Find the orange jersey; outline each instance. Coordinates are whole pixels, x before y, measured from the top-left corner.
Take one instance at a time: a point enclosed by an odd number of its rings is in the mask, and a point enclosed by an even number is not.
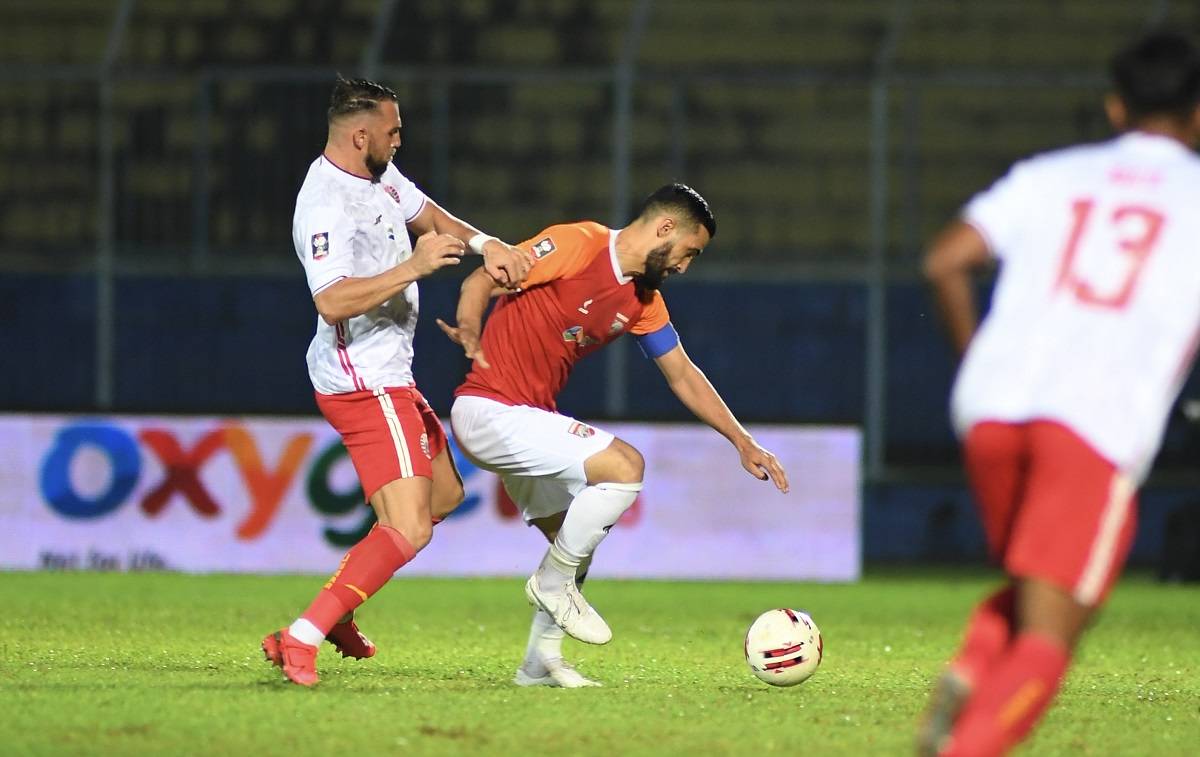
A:
[[[485,397],[510,405],[527,405],[555,412],[557,397],[577,361],[627,332],[647,336],[669,327],[669,316],[660,292],[642,290],[619,269],[615,249],[615,232],[593,221],[552,226],[519,246],[534,255],[535,262],[521,291],[499,297],[481,335],[481,348],[491,367],[483,370],[476,363],[455,394]]]

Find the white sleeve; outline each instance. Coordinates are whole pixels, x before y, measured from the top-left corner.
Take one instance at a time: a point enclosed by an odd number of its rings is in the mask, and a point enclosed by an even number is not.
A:
[[[422,210],[428,198],[414,183],[405,176],[392,164],[385,173],[384,180],[395,187],[399,197],[398,201],[406,223],[410,223]]]
[[[357,228],[343,208],[326,205],[311,208],[294,219],[293,238],[296,251],[304,267],[310,290],[313,295],[339,280],[353,275],[353,240]]]
[[[1007,174],[995,182],[992,186],[976,195],[967,203],[962,212],[962,220],[974,227],[984,237],[993,256],[1002,260],[1019,245],[1019,239],[1023,229],[1027,226],[1030,214],[1029,205],[1036,200],[1036,195],[1029,192],[1029,165],[1025,161],[1014,165]]]

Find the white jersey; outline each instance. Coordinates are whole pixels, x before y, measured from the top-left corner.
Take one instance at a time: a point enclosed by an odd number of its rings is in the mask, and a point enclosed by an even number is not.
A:
[[[1001,265],[991,310],[969,347],[954,388],[952,402],[955,425],[960,434],[982,419],[1010,422],[1046,419],[1064,423],[1135,481],[1143,479],[1159,447],[1169,412],[1196,354],[1200,322],[1200,158],[1175,140],[1136,131],[1104,143],[1068,148],[1017,163],[1005,177],[967,203],[963,218],[984,236]]]
[[[391,163],[378,183],[350,174],[322,156],[312,162],[297,198],[293,224],[293,241],[313,295],[343,278],[375,276],[410,258],[412,251],[406,225],[418,215],[428,198]],[[332,394],[412,384],[413,339],[418,313],[418,292],[416,283],[364,314],[330,326],[318,315],[316,333],[306,354],[310,378],[317,392]]]

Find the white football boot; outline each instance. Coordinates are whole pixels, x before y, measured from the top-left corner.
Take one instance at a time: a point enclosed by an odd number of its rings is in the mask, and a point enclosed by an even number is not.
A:
[[[564,632],[580,641],[591,644],[606,644],[612,639],[612,633],[606,622],[590,605],[579,591],[573,579],[561,584],[559,591],[547,591],[540,589],[536,574],[526,582],[525,592],[529,602],[545,611]]]
[[[561,658],[557,658],[549,660],[543,660],[542,665],[546,671],[545,675],[537,676],[530,674],[527,670],[528,661],[518,668],[513,682],[521,687],[542,686],[568,688],[601,687],[602,683],[585,677],[575,669],[572,665]]]

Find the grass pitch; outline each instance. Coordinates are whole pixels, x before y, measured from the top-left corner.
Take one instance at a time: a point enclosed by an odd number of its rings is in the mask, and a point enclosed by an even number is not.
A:
[[[947,572],[872,573],[858,585],[624,582],[593,580],[586,593],[614,627],[615,641],[602,648],[567,642],[566,656],[606,687],[586,690],[521,689],[509,683],[525,647],[529,616],[519,580],[396,580],[360,612],[360,624],[381,649],[372,661],[343,661],[326,645],[319,661],[323,682],[313,691],[287,685],[257,650],[260,636],[285,624],[309,600],[322,578],[135,574],[0,574],[0,754],[428,755],[554,753],[575,755],[910,754],[913,728],[932,678],[955,645],[968,610],[994,581],[989,575]],[[1102,619],[1086,640],[1058,703],[1023,753],[1034,755],[1196,755],[1200,740],[1200,589],[1158,585],[1136,576],[1121,583]],[[777,605],[809,610],[825,634],[825,661],[813,679],[794,689],[773,689],[752,678],[741,657],[742,635],[756,614]]]

